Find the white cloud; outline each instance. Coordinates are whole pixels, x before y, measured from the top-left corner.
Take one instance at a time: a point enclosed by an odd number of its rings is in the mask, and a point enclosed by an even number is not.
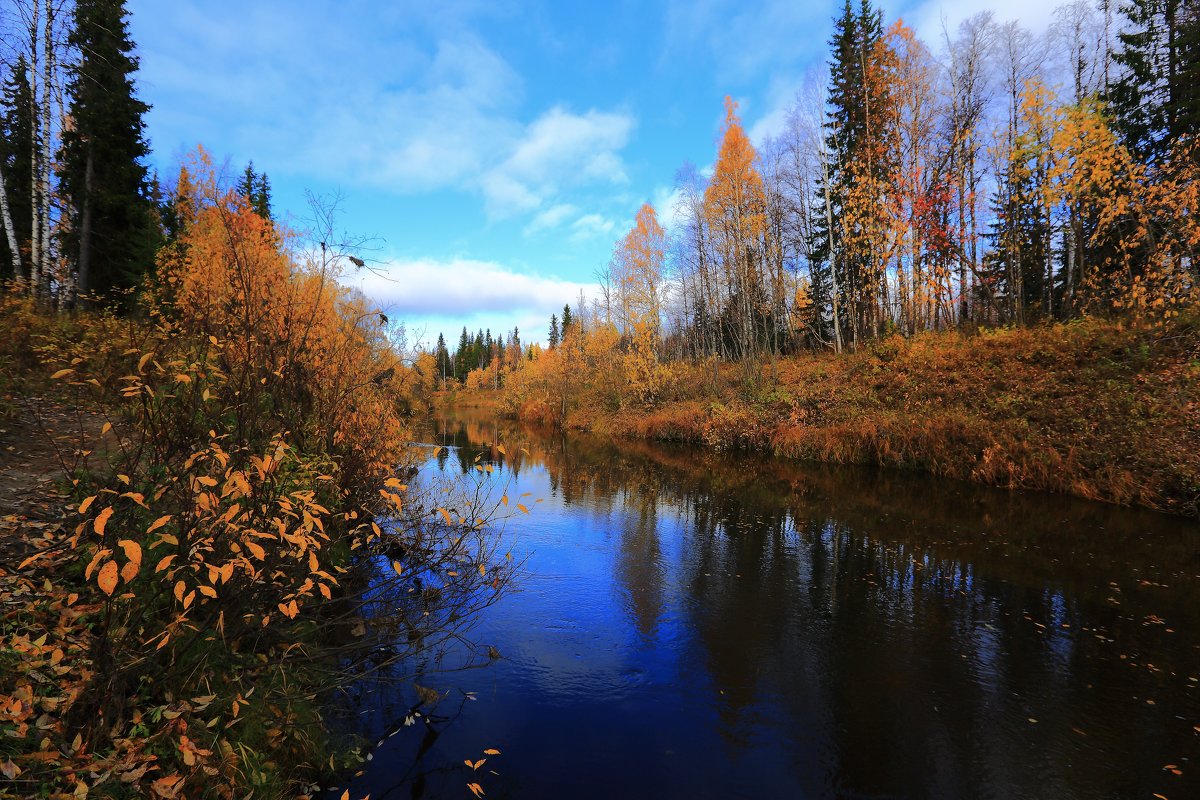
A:
[[[591,293],[592,285],[550,277],[527,274],[495,262],[469,259],[417,259],[413,260],[393,260],[374,270],[360,270],[345,277],[344,282],[359,289],[386,310],[403,318],[436,315],[466,315],[473,312],[514,312],[548,309],[547,313],[577,296],[580,290]]]
[[[540,232],[557,228],[569,217],[579,211],[575,206],[567,203],[561,203],[553,206],[537,214],[525,228],[523,232],[527,237]]]
[[[634,119],[626,114],[591,110],[581,115],[570,112],[560,107],[554,107],[530,124],[504,161],[485,173],[481,181],[489,216],[501,218],[538,208],[546,199],[554,196],[565,186],[593,183],[624,183],[628,180],[619,152],[627,143],[635,125]]]
[[[616,230],[616,222],[594,213],[581,216],[571,224],[571,240],[577,242],[583,241],[595,237],[610,235]]]
[[[628,113],[591,109],[578,114],[558,105],[521,114],[525,87],[523,77],[460,16],[491,13],[452,1],[448,18],[421,10],[419,2],[401,12],[361,0],[346,0],[354,10],[343,15],[313,0],[264,0],[244,8],[246,26],[229,27],[196,0],[162,3],[134,0],[147,95],[154,104],[151,121],[159,152],[170,153],[199,141],[216,142],[238,162],[251,158],[270,174],[380,189],[401,195],[449,188],[481,196],[492,219],[541,210],[564,190],[585,185],[624,183],[628,180],[620,153],[630,139],[636,121]]]
[[[419,338],[427,345],[435,342],[439,332],[446,334],[448,345],[452,350],[463,325],[471,331],[489,329],[495,334],[518,326],[526,343],[545,340],[550,315],[559,311],[566,302],[574,303],[582,290],[589,298],[597,295],[597,285],[525,273],[497,262],[468,259],[395,259],[373,270],[360,270],[344,277],[343,282],[360,290],[394,320],[405,322],[412,344]]]

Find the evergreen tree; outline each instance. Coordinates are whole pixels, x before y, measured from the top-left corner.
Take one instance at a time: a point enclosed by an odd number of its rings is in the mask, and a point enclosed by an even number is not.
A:
[[[124,0],[76,0],[69,43],[79,55],[79,62],[71,69],[67,90],[70,97],[70,124],[63,133],[60,160],[61,189],[67,203],[63,251],[75,261],[77,291],[104,294],[115,289],[134,287],[153,264],[153,256],[160,237],[147,170],[143,162],[148,154],[143,117],[150,107],[134,96],[133,76],[139,65],[128,30]]]
[[[849,0],[845,0],[841,16],[835,21],[833,38],[829,42],[833,55],[831,62],[826,145],[830,155],[828,177],[819,184],[819,199],[814,205],[814,240],[810,244],[811,257],[819,266],[814,270],[812,291],[815,302],[832,304],[833,270],[837,270],[841,329],[850,331],[855,340],[874,306],[871,272],[871,253],[858,248],[852,251],[844,245],[843,228],[838,222],[847,206],[847,198],[860,180],[871,180],[886,186],[891,165],[881,155],[878,139],[883,134],[878,115],[885,98],[870,93],[887,90],[880,80],[871,80],[871,73],[877,71],[877,46],[883,35],[881,11],[873,8],[868,0],[861,0],[857,13]],[[858,236],[859,242],[871,238]]]
[[[561,332],[561,339],[565,339],[567,332],[571,326],[573,320],[573,316],[569,304],[564,304],[561,320],[561,324],[560,328]]]
[[[271,204],[269,179],[265,173],[256,173],[252,160],[247,166],[237,186],[237,192],[246,199],[252,210],[265,220],[271,220]]]
[[[454,375],[457,380],[464,381],[470,368],[469,354],[470,340],[465,325],[461,333],[458,347],[455,354],[454,365]]]
[[[1129,149],[1143,160],[1157,164],[1169,153],[1172,145],[1184,134],[1195,134],[1200,112],[1200,68],[1197,37],[1200,13],[1189,0],[1128,0],[1119,8],[1127,23],[1117,37],[1121,46],[1112,58],[1123,69],[1107,92],[1116,119],[1115,126]]]
[[[34,127],[32,90],[30,84],[28,62],[22,53],[3,84],[3,110],[0,116],[0,160],[9,210],[22,263],[28,260],[32,226],[33,176],[31,159]],[[13,277],[13,259],[6,234],[0,233],[0,282]]]
[[[436,352],[436,365],[437,377],[444,380],[448,376],[452,375],[453,371],[443,334],[439,333]]]
[[[557,347],[559,342],[559,326],[557,316],[552,313],[550,324],[548,339],[549,348],[553,349]]]

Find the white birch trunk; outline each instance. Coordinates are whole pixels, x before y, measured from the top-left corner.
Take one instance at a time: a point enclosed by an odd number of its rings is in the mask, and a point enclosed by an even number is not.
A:
[[[2,216],[4,228],[12,259],[14,279],[20,284],[24,277],[19,251],[7,196],[7,188],[4,181],[2,168],[0,170],[0,216]]]
[[[29,276],[29,292],[36,297],[40,286],[41,278],[41,256],[40,215],[41,211],[40,184],[38,177],[41,173],[40,164],[39,128],[36,121],[38,117],[38,102],[40,86],[39,77],[39,62],[40,54],[39,37],[40,5],[34,0],[30,28],[30,51],[31,117],[34,121],[32,126],[31,173],[33,177],[31,189],[31,246]]]

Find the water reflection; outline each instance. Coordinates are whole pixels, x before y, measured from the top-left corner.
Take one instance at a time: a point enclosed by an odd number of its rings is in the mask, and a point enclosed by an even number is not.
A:
[[[494,481],[511,481],[510,494],[529,492],[545,501],[510,527],[530,556],[528,587],[489,611],[480,626],[507,657],[474,684],[481,697],[438,745],[448,764],[495,744],[506,752],[487,788],[490,797],[1106,797],[1200,797],[1200,688],[1200,535],[1190,522],[1055,497],[994,491],[894,472],[820,467],[650,444],[544,435],[483,418],[440,419],[427,438],[444,446],[437,469],[471,472],[479,462],[495,465]],[[361,783],[365,791],[391,786],[387,759],[377,759]],[[461,795],[466,775],[448,775],[439,790]],[[402,764],[404,743],[397,743],[391,759]]]

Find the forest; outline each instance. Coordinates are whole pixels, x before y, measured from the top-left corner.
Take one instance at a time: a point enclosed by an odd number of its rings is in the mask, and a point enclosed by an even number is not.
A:
[[[846,4],[834,24],[827,75],[814,75],[798,93],[782,131],[755,148],[730,97],[712,171],[686,165],[678,172],[673,209],[644,205],[598,275],[597,295],[573,299],[550,317],[547,344],[522,346],[518,331],[470,335],[465,328],[453,354],[439,337],[437,373],[473,391],[493,390],[493,400],[526,419],[626,434],[747,446],[821,460],[888,463],[1001,485],[1039,488],[1196,513],[1197,369],[1197,148],[1200,11],[1187,3],[1153,2],[1095,6],[1084,0],[1059,7],[1044,37],[982,12],[937,44],[925,44],[900,20],[888,24],[870,3]]]
[[[275,211],[270,178],[251,163],[234,172],[198,146],[171,176],[154,172],[125,0],[13,0],[4,4],[0,141],[0,603],[0,797],[309,797],[365,764],[366,744],[342,745],[329,718],[330,699],[362,679],[395,674],[414,698],[406,726],[443,699],[406,666],[449,640],[517,581],[521,565],[491,532],[496,522],[530,513],[529,503],[480,494],[493,465],[476,457],[447,485],[408,486],[429,454],[414,445],[414,426],[435,410],[474,404],[540,426],[817,461],[879,465],[1014,489],[1039,489],[1196,518],[1200,505],[1200,4],[1183,0],[1074,1],[1057,9],[1045,35],[982,12],[930,43],[865,0],[846,2],[833,20],[825,68],[810,74],[776,132],[755,144],[728,96],[711,167],[682,166],[667,206],[642,205],[598,272],[593,295],[561,298],[543,333],[462,329],[457,341],[410,345],[404,328],[346,278],[365,267],[359,240],[342,233],[333,200],[314,196],[304,224]],[[491,747],[468,758],[464,792],[483,797]],[[471,655],[484,664],[501,656],[483,646]]]

